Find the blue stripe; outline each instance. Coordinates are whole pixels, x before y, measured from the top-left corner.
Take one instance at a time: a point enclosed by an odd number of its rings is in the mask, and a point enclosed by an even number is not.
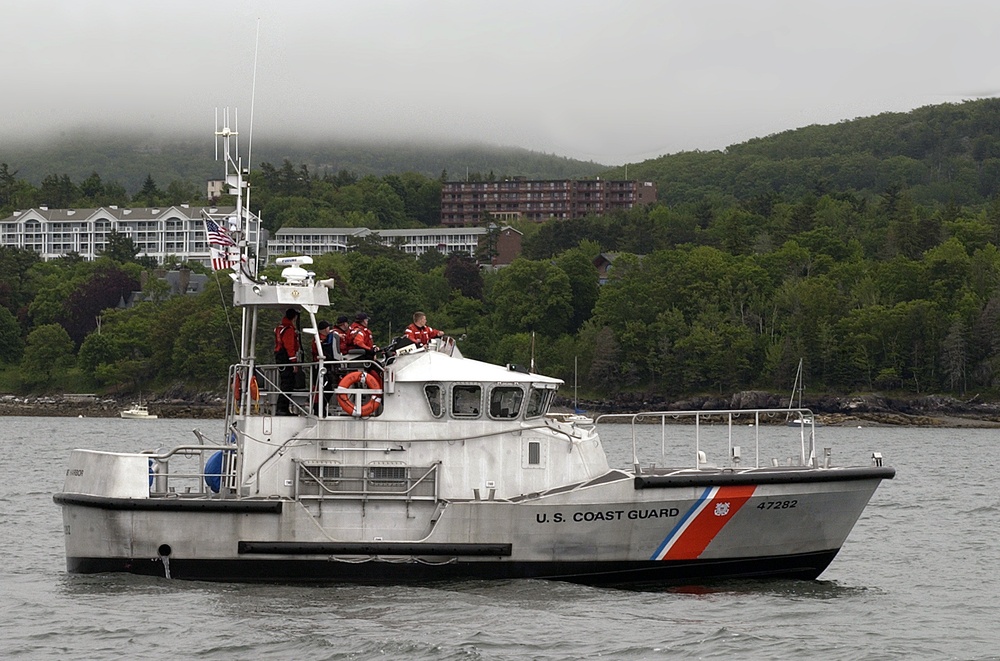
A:
[[[684,524],[691,518],[693,514],[708,497],[714,487],[707,487],[700,498],[694,504],[685,514],[668,534],[658,547],[650,559],[655,561],[660,553],[661,553],[668,543]]]

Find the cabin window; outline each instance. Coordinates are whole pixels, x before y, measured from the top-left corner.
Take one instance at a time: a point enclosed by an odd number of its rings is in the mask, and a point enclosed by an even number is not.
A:
[[[437,384],[429,384],[424,387],[425,396],[431,412],[434,417],[441,417],[443,410],[443,396],[442,387]]]
[[[543,416],[546,413],[551,395],[551,391],[542,389],[532,388],[529,393],[525,416],[527,418],[531,418]]]
[[[504,419],[509,419],[518,417],[523,399],[523,391],[520,387],[514,386],[497,386],[492,389],[490,396],[490,407],[489,409],[490,417]]]
[[[452,414],[456,417],[465,418],[478,417],[482,404],[482,399],[481,386],[477,385],[455,385],[452,390]]]

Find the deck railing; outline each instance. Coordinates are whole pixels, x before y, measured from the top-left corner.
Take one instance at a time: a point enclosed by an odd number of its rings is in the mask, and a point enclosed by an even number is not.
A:
[[[716,444],[712,448],[717,450],[720,427],[727,444],[727,465],[733,467],[747,467],[747,460],[753,461],[752,467],[761,468],[763,453],[782,449],[787,452],[788,434],[778,434],[776,426],[789,431],[786,420],[797,420],[798,444],[797,464],[803,466],[816,465],[815,436],[815,424],[812,412],[807,409],[783,409],[742,409],[720,410],[661,411],[626,414],[606,414],[596,417],[595,423],[626,423],[630,425],[633,467],[637,473],[641,472],[642,459],[638,440],[642,430],[647,430],[658,422],[660,435],[660,455],[658,459],[661,465],[669,450],[677,447],[670,444],[676,436],[693,434],[693,447],[690,451],[690,466],[695,469],[705,468],[707,461],[705,442],[709,429]],[[753,457],[743,457],[745,448],[736,435],[746,436],[748,429],[752,435]],[[794,459],[771,458],[770,465]],[[767,437],[762,449],[762,430]],[[785,443],[786,448],[778,448],[774,443]],[[655,467],[656,462],[652,461],[649,468]]]

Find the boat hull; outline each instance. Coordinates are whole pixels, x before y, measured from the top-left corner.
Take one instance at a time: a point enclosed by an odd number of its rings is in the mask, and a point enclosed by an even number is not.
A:
[[[815,579],[831,564],[839,548],[801,554],[705,560],[673,561],[542,561],[529,562],[488,560],[477,562],[447,562],[437,565],[424,561],[402,562],[388,558],[365,561],[334,561],[327,557],[292,557],[217,559],[171,559],[165,564],[161,558],[67,557],[67,571],[81,574],[119,572],[162,577],[168,576],[174,579],[224,582],[397,584],[439,581],[521,579],[557,580],[594,585],[681,585],[731,579]]]
[[[138,498],[61,493],[54,498],[63,507],[68,571],[75,573],[120,572],[210,581],[399,583],[443,580],[533,578],[597,584],[685,584],[732,578],[817,578],[835,557],[881,480],[892,477],[892,468],[765,470],[752,479],[749,474],[634,475],[618,471],[582,488],[526,496],[518,501],[475,500],[445,503],[367,502],[363,508],[355,501],[306,502],[292,499]]]

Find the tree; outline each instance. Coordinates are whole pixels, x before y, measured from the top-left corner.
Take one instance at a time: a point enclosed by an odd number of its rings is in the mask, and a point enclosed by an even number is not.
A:
[[[5,307],[16,315],[20,310],[31,302],[32,296],[29,285],[29,271],[33,265],[41,262],[40,256],[34,251],[30,249],[11,246],[0,246],[0,305]]]
[[[31,388],[48,386],[52,376],[61,372],[73,365],[74,359],[72,350],[73,344],[66,330],[58,324],[47,324],[34,329],[28,336],[21,364],[22,378],[25,384]]]
[[[500,233],[500,229],[492,215],[485,211],[479,223],[486,231],[480,240],[479,246],[476,252],[476,257],[479,262],[485,264],[493,264],[494,259],[498,253],[497,245]]]
[[[102,255],[120,263],[134,262],[139,252],[138,248],[130,237],[114,230],[107,235],[106,248],[99,253]]]
[[[573,313],[569,328],[569,332],[576,332],[592,314],[599,295],[598,274],[593,262],[595,255],[582,248],[574,248],[563,253],[555,260],[557,265],[569,278],[572,293],[571,302]]]
[[[65,312],[64,325],[69,331],[70,337],[79,345],[89,333],[96,328],[96,318],[103,310],[116,307],[119,303],[129,298],[131,293],[139,289],[139,281],[113,262],[104,262],[98,264],[93,274],[78,286],[67,298],[64,305]]]
[[[107,365],[112,364],[123,357],[119,348],[109,334],[95,333],[88,335],[81,345],[78,355],[78,365],[85,371],[94,374],[102,364]]]
[[[457,290],[465,297],[481,300],[483,295],[483,279],[478,265],[473,259],[460,255],[452,255],[448,258],[444,273],[446,279],[452,288]]]
[[[447,263],[448,258],[436,249],[432,248],[421,254],[417,259],[417,263],[420,270],[424,273],[428,273],[438,267],[443,266]]]
[[[567,331],[573,314],[571,303],[572,291],[568,276],[557,267],[547,262],[537,262],[517,258],[510,266],[498,272],[486,302],[492,307],[491,319],[494,324],[507,328],[512,332],[533,331],[552,338]]]
[[[67,208],[72,207],[79,194],[79,189],[75,186],[67,175],[58,176],[53,174],[45,177],[42,182],[39,192],[42,202],[54,208]]]
[[[162,194],[151,175],[152,174],[148,174],[140,190],[135,196],[134,201],[149,207],[157,206],[160,202]]]
[[[0,364],[16,364],[21,360],[24,344],[21,333],[21,329],[16,319],[6,307],[0,306]]]
[[[169,184],[164,197],[166,204],[177,205],[194,201],[203,197],[190,182],[175,180]]]

